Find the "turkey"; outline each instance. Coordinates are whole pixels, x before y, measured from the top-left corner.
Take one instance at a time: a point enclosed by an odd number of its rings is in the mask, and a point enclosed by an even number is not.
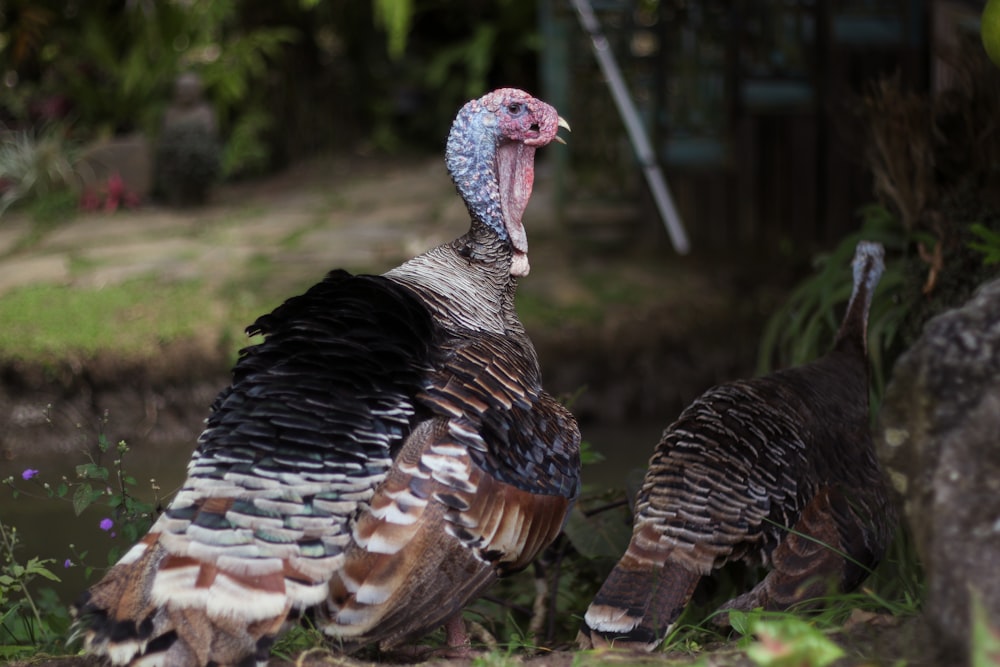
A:
[[[568,127],[552,107],[517,89],[499,89],[465,105],[455,119],[446,146],[446,166],[472,217],[468,233],[379,276],[332,271],[323,281],[258,319],[247,331],[265,340],[242,351],[230,384],[214,401],[181,490],[149,532],[75,604],[76,627],[86,650],[118,664],[200,665],[266,663],[271,645],[284,626],[305,613],[345,651],[373,643],[390,648],[445,623],[452,643],[462,643],[461,608],[500,576],[523,568],[556,537],[579,490],[579,430],[572,415],[543,390],[537,356],[513,307],[517,277],[528,273],[527,244],[521,217],[532,191],[535,149],[556,140],[559,126]]]
[[[732,560],[765,565],[769,572],[753,589],[722,605],[719,610],[782,609],[829,592],[831,585],[845,592],[857,586],[882,556],[893,531],[894,517],[870,435],[868,391],[867,324],[872,295],[884,269],[882,245],[863,241],[857,245],[853,261],[854,289],[831,351],[814,362],[761,377],[718,385],[698,397],[662,434],[638,494],[631,543],[588,607],[578,641],[584,648],[606,644],[650,651],[661,643],[688,602],[701,578]]]

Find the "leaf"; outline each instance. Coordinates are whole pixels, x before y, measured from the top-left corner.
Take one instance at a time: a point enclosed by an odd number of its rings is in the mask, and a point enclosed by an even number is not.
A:
[[[107,468],[98,465],[94,463],[87,463],[76,466],[77,475],[86,479],[90,479],[103,481],[107,481],[109,476],[109,472]]]
[[[794,616],[789,615],[771,620],[764,620],[758,617],[751,620],[751,630],[759,640],[746,649],[747,657],[760,667],[826,667],[846,654],[844,650],[814,626]]]
[[[581,465],[588,465],[598,463],[605,460],[605,456],[600,452],[593,448],[592,444],[586,440],[580,442],[580,453]]]
[[[981,223],[974,223],[969,226],[969,231],[980,239],[977,241],[972,241],[966,244],[969,248],[983,254],[983,265],[991,265],[1000,263],[1000,234],[992,230]]]
[[[564,527],[564,531],[574,548],[586,558],[608,558],[617,560],[624,553],[631,536],[631,525],[623,519],[621,513],[616,511],[601,512],[587,517],[579,507],[574,507]]]
[[[41,576],[51,581],[60,582],[61,580],[45,566],[45,563],[51,562],[51,559],[42,560],[38,557],[34,557],[28,561],[25,569],[28,574]]]
[[[749,635],[749,618],[747,613],[742,610],[728,610],[728,618],[730,626],[737,632],[742,635]]]
[[[98,491],[96,496],[94,489],[87,483],[83,483],[78,486],[74,492],[72,500],[73,508],[76,516],[80,516],[85,509],[91,505],[100,494]]]
[[[398,59],[404,51],[414,12],[412,0],[376,0],[373,6],[375,22],[386,30],[387,36],[387,49],[390,56],[393,60]]]
[[[992,623],[986,608],[982,602],[981,595],[978,591],[973,591],[971,600],[972,616],[971,667],[994,667],[1000,663],[1000,626]]]

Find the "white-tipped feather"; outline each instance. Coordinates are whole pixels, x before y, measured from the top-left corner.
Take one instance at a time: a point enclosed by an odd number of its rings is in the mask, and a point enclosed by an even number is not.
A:
[[[253,543],[253,531],[246,529],[232,530],[234,529],[218,530],[195,525],[191,525],[187,528],[186,535],[187,538],[196,542],[210,543],[214,546],[225,547],[229,548],[238,546],[249,545]]]
[[[286,589],[286,595],[295,609],[304,609],[322,603],[326,598],[329,592],[329,588],[325,580],[313,585],[305,585],[298,582],[286,579],[285,585]]]
[[[289,558],[288,563],[291,569],[298,572],[303,576],[313,581],[327,581],[333,572],[342,567],[345,559],[342,553],[337,555],[323,558],[310,558],[295,556]],[[293,583],[286,580],[286,585]]]
[[[468,466],[461,460],[455,457],[424,454],[421,458],[421,463],[428,469],[434,473],[459,476],[468,472]],[[431,475],[436,478],[438,475]]]
[[[331,636],[349,638],[359,636],[369,631],[377,618],[367,607],[358,608],[350,607],[339,610],[335,616],[335,623],[324,627],[324,631]]]
[[[132,546],[117,562],[118,565],[127,565],[135,562],[144,555],[148,547],[145,542],[139,542]]]
[[[207,597],[205,608],[210,616],[216,618],[231,618],[249,622],[274,618],[285,613],[287,602],[285,594],[265,592],[245,585],[232,579],[224,573],[220,573],[209,588],[210,593]]]
[[[394,502],[390,502],[389,504],[372,510],[371,515],[375,518],[399,525],[413,525],[418,519],[420,515],[418,512],[407,512],[403,510]]]
[[[420,469],[419,465],[411,464],[404,462],[399,462],[397,465],[398,470],[405,475],[418,479],[430,479],[430,474]]]
[[[194,588],[193,582],[186,582],[182,585],[177,585],[169,576],[165,582],[160,581],[163,575],[157,575],[151,595],[151,600],[154,604],[176,608],[185,608],[204,609],[209,598],[209,592],[207,588]]]
[[[237,576],[260,577],[276,573],[282,572],[284,565],[283,560],[276,558],[239,558],[228,555],[221,555],[215,563],[219,569]]]
[[[130,667],[168,667],[167,656],[164,652],[157,652],[152,654],[139,657],[134,662],[130,663]]]
[[[359,536],[356,539],[357,543],[371,553],[391,555],[397,553],[406,545],[406,541],[395,539],[391,536],[386,536],[379,532],[375,532],[370,538],[366,539]]]
[[[390,586],[379,586],[368,583],[364,583],[355,594],[355,599],[358,603],[368,605],[375,605],[384,603],[391,597],[393,590]]]
[[[480,434],[469,426],[463,424],[454,420],[450,420],[448,424],[448,429],[450,433],[460,439],[470,439],[478,442],[482,442],[482,438]],[[457,447],[459,455],[463,453],[465,448]],[[440,447],[433,447],[432,451],[438,452]]]
[[[591,605],[585,614],[585,621],[591,629],[606,633],[627,633],[635,629],[639,625],[641,618],[629,616],[624,609],[602,605]]]
[[[125,665],[130,663],[134,656],[142,653],[145,649],[147,642],[134,640],[125,640],[127,641],[112,643],[107,643],[102,646],[104,652],[113,664],[118,665]],[[157,663],[140,663],[144,665]]]
[[[430,446],[430,451],[435,454],[444,456],[455,457],[464,455],[467,450],[465,447],[451,443],[438,443]],[[450,425],[449,430],[454,432],[458,428]]]

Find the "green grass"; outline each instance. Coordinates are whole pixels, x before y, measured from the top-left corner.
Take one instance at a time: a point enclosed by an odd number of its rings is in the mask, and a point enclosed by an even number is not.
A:
[[[123,357],[141,357],[155,353],[159,346],[188,338],[211,336],[217,343],[231,313],[208,305],[204,288],[197,282],[163,283],[153,278],[144,278],[102,288],[84,288],[55,285],[35,285],[22,288],[0,297],[0,350],[6,357],[32,361],[81,357],[113,350]]]

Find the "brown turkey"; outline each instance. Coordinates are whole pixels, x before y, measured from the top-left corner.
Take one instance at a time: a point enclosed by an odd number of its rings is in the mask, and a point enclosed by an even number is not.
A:
[[[884,269],[882,245],[863,241],[857,245],[853,262],[854,289],[831,351],[814,362],[761,377],[718,385],[698,397],[665,431],[652,457],[637,500],[631,542],[588,608],[578,642],[584,647],[607,645],[653,650],[660,644],[686,606],[701,578],[727,563],[738,560],[766,566],[770,571],[753,589],[722,605],[720,610],[782,609],[837,589],[845,592],[857,586],[881,558],[894,529],[894,517],[870,435],[867,325],[872,295]]]
[[[532,190],[535,150],[553,141],[564,122],[552,107],[517,89],[501,89],[464,105],[454,122],[446,147],[446,165],[472,217],[469,232],[378,277],[333,271],[323,281],[259,319],[247,331],[265,335],[262,343],[244,350],[233,371],[233,382],[215,400],[180,492],[144,538],[76,602],[77,630],[87,650],[118,664],[197,665],[266,663],[274,640],[286,624],[308,610],[320,628],[346,651],[372,642],[391,647],[447,622],[452,643],[462,644],[461,608],[500,576],[524,567],[556,536],[579,490],[579,431],[572,415],[543,390],[536,353],[513,307],[517,277],[528,273],[527,244],[521,219]]]

